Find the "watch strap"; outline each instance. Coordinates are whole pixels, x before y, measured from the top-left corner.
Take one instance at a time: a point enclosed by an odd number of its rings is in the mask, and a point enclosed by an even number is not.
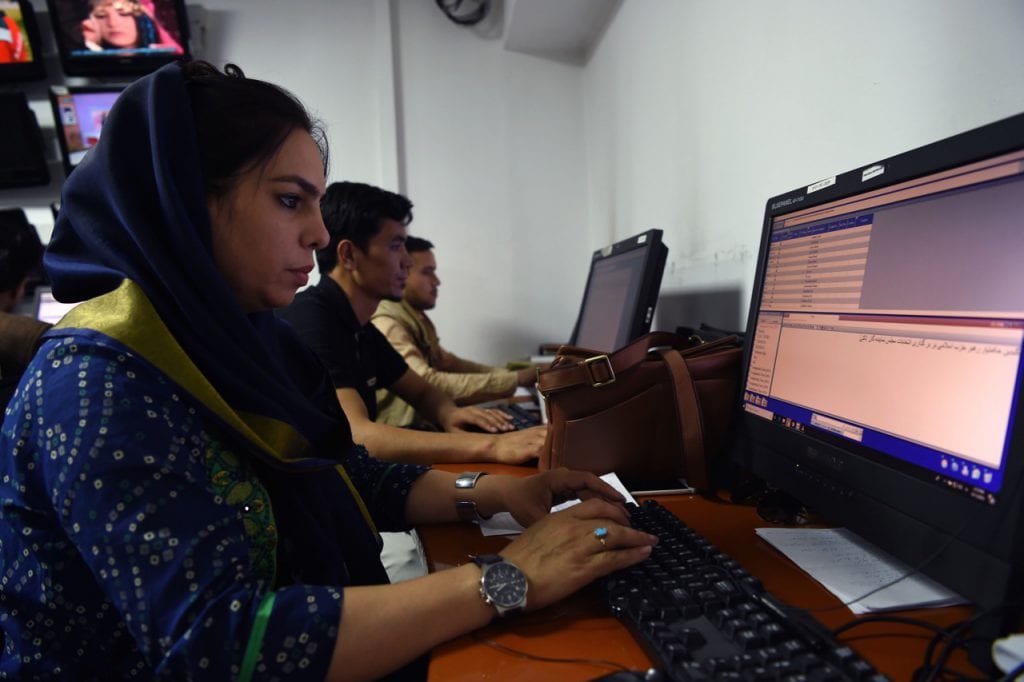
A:
[[[482,568],[492,564],[500,562],[504,560],[502,556],[497,554],[483,554],[481,555],[472,555],[471,560]]]

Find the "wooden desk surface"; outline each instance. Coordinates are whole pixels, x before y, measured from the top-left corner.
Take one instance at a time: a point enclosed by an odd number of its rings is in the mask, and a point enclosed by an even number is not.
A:
[[[597,661],[607,661],[632,669],[646,669],[652,663],[626,629],[588,589],[556,604],[506,621],[500,621],[435,649],[430,662],[430,680],[447,681],[487,679],[538,682],[546,680],[589,680],[617,669]],[[767,525],[752,506],[737,505],[717,496],[689,495],[655,498],[763,582],[766,589],[782,602],[809,611],[831,630],[854,619],[854,615],[826,590],[753,532],[755,528]],[[891,623],[869,623],[847,632],[840,638],[893,680],[910,680],[914,669],[920,666],[932,633],[921,628]],[[431,572],[467,563],[469,553],[498,552],[510,541],[505,537],[483,537],[474,525],[447,524],[419,528]],[[971,616],[968,606],[896,612],[891,614],[921,619],[946,627]],[[486,465],[480,468],[496,473],[527,474],[533,472],[516,466]],[[960,651],[950,661],[961,671],[977,673]],[[466,467],[439,466],[450,471],[460,471]]]

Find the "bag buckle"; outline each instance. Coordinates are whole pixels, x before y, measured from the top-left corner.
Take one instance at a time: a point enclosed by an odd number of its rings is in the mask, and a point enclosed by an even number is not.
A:
[[[583,360],[583,365],[586,370],[591,386],[596,388],[616,382],[616,376],[609,359],[608,355],[603,354],[601,355],[589,357]],[[605,363],[610,378],[600,382],[595,376],[592,365],[602,361]]]

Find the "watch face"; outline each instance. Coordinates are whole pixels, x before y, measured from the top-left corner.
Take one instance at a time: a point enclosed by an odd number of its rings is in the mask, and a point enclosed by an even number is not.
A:
[[[502,562],[491,565],[488,569],[483,579],[483,586],[486,594],[499,608],[510,608],[522,605],[527,591],[527,582],[525,577],[519,569],[510,564]]]

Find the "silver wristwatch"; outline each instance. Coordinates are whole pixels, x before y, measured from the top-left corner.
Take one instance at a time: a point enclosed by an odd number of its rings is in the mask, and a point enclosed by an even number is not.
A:
[[[526,576],[518,567],[496,554],[472,556],[473,561],[481,567],[480,593],[486,603],[494,607],[501,617],[517,613],[525,608],[527,601],[528,582]]]

